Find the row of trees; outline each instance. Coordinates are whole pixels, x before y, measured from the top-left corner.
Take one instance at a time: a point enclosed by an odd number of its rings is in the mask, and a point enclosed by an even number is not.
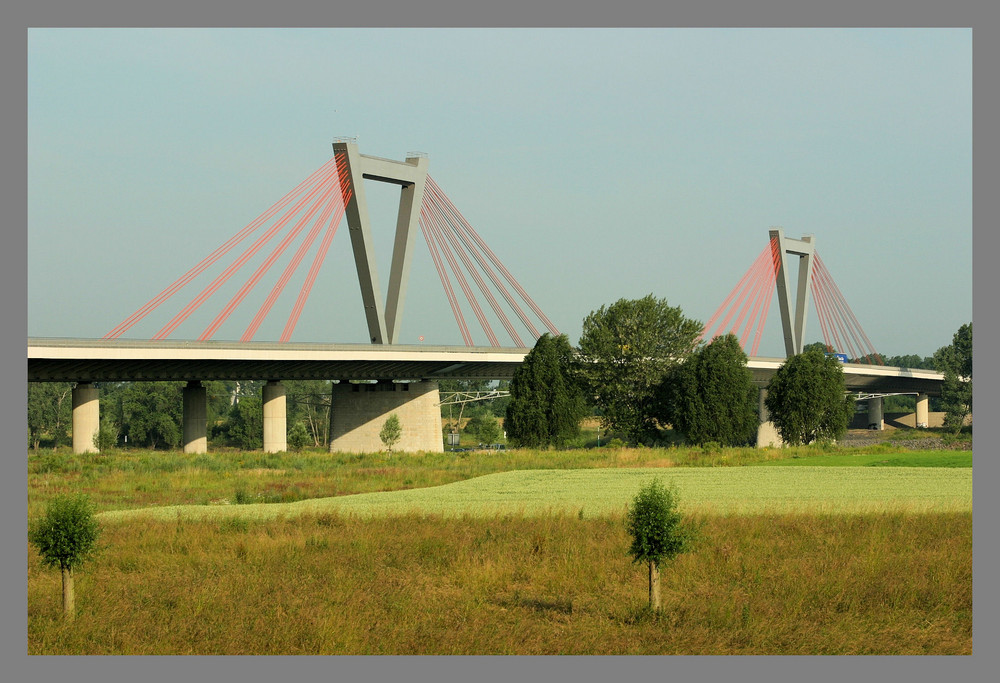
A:
[[[511,382],[505,425],[508,439],[516,445],[531,447],[562,445],[577,435],[580,418],[596,409],[605,427],[634,443],[656,443],[663,427],[670,425],[690,443],[738,446],[755,443],[759,424],[759,394],[747,365],[748,358],[733,335],[719,336],[707,344],[700,344],[701,322],[684,317],[681,309],[651,295],[639,300],[622,300],[591,313],[585,320],[578,348],[574,350],[565,336],[542,335]],[[855,407],[846,390],[841,363],[826,355],[823,343],[808,345],[803,353],[788,359],[768,383],[765,405],[783,441],[795,444],[842,437]],[[961,327],[950,346],[941,348],[932,359],[934,367],[946,374],[941,403],[947,413],[946,426],[958,429],[972,410],[972,323]],[[909,368],[927,359],[903,356],[887,359]]]

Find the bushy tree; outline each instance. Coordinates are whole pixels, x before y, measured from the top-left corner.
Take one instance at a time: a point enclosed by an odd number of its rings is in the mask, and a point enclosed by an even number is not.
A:
[[[787,359],[777,370],[768,384],[765,405],[770,413],[770,417],[784,442],[792,445],[807,444],[817,439],[838,439],[845,433],[853,412],[853,398],[847,394],[841,363],[835,358],[826,356],[819,349],[812,349]]]
[[[698,321],[686,318],[679,307],[670,307],[666,300],[648,296],[637,300],[622,299],[609,306],[603,306],[585,318],[579,345],[579,367],[586,384],[588,395],[602,411],[602,418],[606,429],[621,432],[632,441],[647,441],[655,439],[658,433],[656,391],[671,368],[684,361],[697,346],[702,324]]]
[[[953,337],[952,344],[938,350],[934,355],[934,362],[936,369],[944,374],[941,398],[942,407],[945,413],[944,426],[956,433],[960,431],[966,419],[972,412],[973,391],[972,386],[973,371],[972,350],[973,334],[971,322],[960,327]]]
[[[287,432],[287,445],[294,451],[301,451],[311,439],[308,431],[304,424],[300,421],[296,421]]]
[[[657,480],[653,480],[639,491],[628,508],[626,518],[626,527],[632,541],[629,551],[636,563],[647,562],[649,571],[649,607],[654,610],[660,610],[660,568],[663,563],[690,549],[695,535],[694,527],[686,522],[677,507],[678,497],[675,487],[665,487]]]
[[[182,397],[183,382],[170,382],[144,381],[127,383],[107,388],[114,391],[115,400],[106,400],[105,405],[117,403],[118,419],[122,432],[127,436],[130,445],[151,447],[155,449],[159,446],[176,447],[181,443]]]
[[[220,430],[220,434],[226,442],[243,450],[254,450],[262,448],[263,442],[263,415],[261,398],[257,396],[244,396],[236,403],[231,406],[229,417],[226,423]]]
[[[390,453],[394,445],[401,439],[402,433],[401,425],[398,417],[396,413],[392,413],[385,421],[379,435],[382,442]]]
[[[513,376],[509,386],[510,398],[505,415],[505,429],[508,439],[517,446],[530,447],[560,446],[579,435],[579,422],[588,410],[581,387],[574,373],[574,353],[565,334],[553,337],[547,333],[541,336]]]
[[[725,446],[745,446],[755,442],[759,424],[758,390],[747,367],[748,358],[733,334],[717,337],[706,346],[694,352],[687,361],[675,368],[667,377],[661,387],[663,420],[671,423],[674,429],[683,434],[688,442],[695,444],[715,442]]]
[[[466,433],[473,435],[481,444],[492,444],[499,440],[501,432],[496,417],[488,410],[484,409],[479,411],[470,419],[465,428]]]
[[[69,622],[75,618],[75,599],[73,579],[73,570],[77,568],[94,552],[100,529],[93,515],[93,510],[88,498],[82,495],[72,496],[57,496],[48,503],[45,516],[29,524],[28,541],[36,547],[44,564],[50,567],[58,567],[62,574],[64,616]]]
[[[119,428],[112,418],[105,417],[101,419],[98,431],[93,438],[94,445],[98,452],[104,453],[116,447],[118,443],[119,433]]]

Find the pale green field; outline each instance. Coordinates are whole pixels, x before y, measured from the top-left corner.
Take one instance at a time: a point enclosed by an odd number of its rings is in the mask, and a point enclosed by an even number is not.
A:
[[[706,514],[742,514],[804,512],[831,514],[882,511],[964,511],[972,509],[972,468],[773,467],[746,468],[653,468],[554,470],[526,470],[492,474],[444,486],[306,500],[283,504],[170,506],[104,513],[98,516],[107,522],[145,516],[161,519],[233,518],[266,519],[312,514],[356,515],[363,517],[414,513],[426,515],[463,516],[582,514],[588,517],[622,514],[640,487],[655,477],[678,488],[681,510]]]

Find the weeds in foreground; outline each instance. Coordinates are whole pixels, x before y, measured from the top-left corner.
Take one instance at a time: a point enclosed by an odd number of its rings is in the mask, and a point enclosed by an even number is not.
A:
[[[693,552],[679,557],[664,577],[662,614],[646,612],[647,576],[631,562],[623,519],[562,516],[440,519],[433,517],[359,519],[330,514],[268,521],[147,521],[106,527],[106,550],[80,579],[77,621],[67,629],[60,615],[58,577],[43,569],[39,555],[28,549],[28,650],[30,654],[706,654],[971,654],[972,642],[972,513],[913,514],[889,513],[859,515],[765,515],[704,518],[701,541]]]

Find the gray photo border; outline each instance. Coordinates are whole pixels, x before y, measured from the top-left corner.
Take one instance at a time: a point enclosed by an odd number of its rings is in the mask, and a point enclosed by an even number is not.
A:
[[[27,313],[26,290],[26,40],[27,28],[73,26],[362,26],[505,27],[664,26],[687,27],[926,26],[973,27],[975,102],[975,150],[974,311],[980,312],[975,341],[979,359],[992,358],[997,334],[984,292],[994,292],[996,274],[987,263],[1000,239],[989,221],[997,216],[995,115],[996,87],[981,87],[991,81],[987,65],[996,64],[996,9],[983,0],[943,3],[894,0],[805,5],[791,0],[709,0],[684,6],[641,0],[607,3],[556,0],[541,2],[470,3],[459,0],[405,0],[341,6],[310,0],[276,3],[257,0],[185,0],[141,6],[124,0],[51,0],[4,7],[0,24],[0,70],[5,88],[0,119],[4,154],[0,190],[6,210],[2,233],[3,315],[0,337],[4,386],[23,387]],[[974,486],[975,544],[975,637],[972,657],[668,657],[335,657],[28,657],[26,641],[25,536],[26,470],[19,456],[25,430],[24,389],[18,388],[3,395],[2,427],[10,445],[0,478],[3,538],[7,547],[21,550],[2,554],[0,651],[7,680],[166,681],[180,680],[269,681],[291,678],[345,680],[606,680],[634,676],[682,680],[863,680],[898,681],[984,680],[996,648],[989,647],[997,633],[997,592],[985,585],[996,571],[997,537],[995,526],[981,521],[995,518],[997,497],[988,495],[997,467],[988,449],[997,439],[995,424],[981,420],[974,440],[979,459]],[[980,363],[975,402],[981,407],[996,406],[996,371],[990,363]],[[946,273],[920,273],[914,278],[919,286],[933,286],[934,277],[947,277]]]

